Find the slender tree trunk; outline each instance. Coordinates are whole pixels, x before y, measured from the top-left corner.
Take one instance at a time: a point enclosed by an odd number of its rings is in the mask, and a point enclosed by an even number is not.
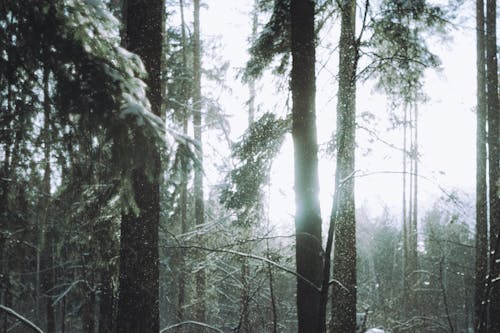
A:
[[[42,242],[42,250],[41,261],[44,272],[42,274],[42,284],[44,292],[46,295],[46,321],[47,333],[55,333],[55,310],[52,304],[52,297],[49,295],[54,292],[53,290],[55,275],[54,277],[53,238],[53,229],[49,214],[50,200],[51,167],[50,165],[51,143],[50,108],[49,71],[45,70],[43,75],[44,97],[44,137],[45,141],[44,154],[44,162],[43,193],[44,197],[43,202],[43,219],[42,226],[44,234]]]
[[[159,201],[160,158],[159,153],[155,148],[153,160],[147,161],[151,172],[150,176],[146,175],[145,165],[132,170],[132,186],[136,203],[139,210],[138,216],[132,212],[124,212],[122,216],[120,239],[120,264],[118,313],[117,318],[117,333],[139,332],[144,333],[157,333],[159,329],[159,262],[158,239],[159,215],[160,210]],[[135,52],[143,59],[148,76],[146,80],[148,87],[148,97],[151,103],[153,113],[160,116],[162,96],[161,89],[161,71],[163,38],[164,0],[127,0],[124,5],[123,18],[124,16],[126,46],[131,52]],[[135,145],[139,147],[146,144],[136,137]]]
[[[352,0],[342,0],[341,5],[341,30],[339,52],[340,56],[339,65],[339,87],[337,107],[337,151],[336,184],[335,194],[337,202],[337,211],[335,215],[335,238],[333,268],[333,275],[344,287],[333,283],[332,290],[332,333],[354,332],[356,324],[356,233],[354,190],[355,144],[356,86],[356,77],[358,54],[355,36],[355,23],[356,1]]]
[[[454,333],[454,328],[451,317],[448,300],[447,292],[446,287],[447,283],[446,278],[446,269],[443,262],[445,258],[441,258],[440,261],[439,265],[440,271],[440,279],[441,291],[443,299],[443,303],[445,308],[446,317],[450,333]]]
[[[249,84],[249,104],[248,123],[251,124],[253,123],[255,116],[256,107],[255,106],[256,90],[255,79],[250,77]],[[252,23],[251,42],[252,46],[257,37],[258,21],[258,0],[254,0],[253,10],[252,15]]]
[[[414,162],[413,177],[414,177],[413,184],[413,207],[412,214],[413,224],[412,228],[413,238],[412,249],[414,253],[416,269],[418,269],[418,210],[418,188],[419,166],[419,150],[418,135],[419,117],[418,106],[419,105],[415,104],[414,109],[415,114],[414,117],[414,139],[413,158]]]
[[[252,333],[252,326],[250,320],[250,284],[249,279],[250,269],[248,259],[244,257],[241,260],[241,278],[242,288],[240,304],[240,332],[247,333]],[[250,128],[254,122],[255,114],[255,100],[256,96],[255,79],[251,78],[249,82],[248,120],[248,127]],[[258,11],[258,0],[255,0],[252,15],[252,28],[251,43],[253,43],[257,37]],[[249,223],[242,226],[242,233],[245,239],[251,238],[251,232],[253,221],[250,221]],[[245,253],[249,253],[251,249],[248,243],[241,246],[241,251]]]
[[[188,90],[188,81],[187,41],[184,10],[184,1],[180,0],[179,2],[181,17],[182,58],[182,63],[184,76],[182,82],[183,87],[182,92],[182,101],[183,134],[187,136],[188,130],[188,120],[189,118],[187,104],[191,94]],[[185,319],[184,308],[186,296],[186,282],[187,277],[185,271],[186,267],[185,266],[184,254],[179,250],[180,261],[179,264],[179,279],[177,303],[177,318],[181,323]],[[181,233],[184,234],[188,231],[187,220],[188,190],[188,179],[189,175],[187,171],[187,166],[184,166],[182,172],[182,176],[180,188],[180,219]],[[184,328],[182,325],[175,329],[177,333],[184,333]]]
[[[98,333],[112,333],[114,320],[113,321],[114,305],[113,285],[112,280],[112,273],[108,267],[101,269],[101,280],[99,308],[99,316]]]
[[[249,314],[250,296],[249,292],[250,288],[249,277],[249,269],[248,260],[245,258],[241,258],[241,278],[242,290],[240,298],[240,319],[239,328],[238,332],[247,333],[251,333],[251,327]],[[243,249],[243,252],[248,253],[248,247],[245,248],[247,249]]]
[[[490,216],[490,276],[496,278],[500,272],[500,263],[496,260],[500,258],[500,254],[494,252],[497,236],[500,230],[500,208],[499,185],[499,123],[500,111],[499,106],[498,83],[497,45],[496,38],[496,0],[487,0],[486,21],[486,62],[487,70],[486,77],[487,81],[488,135],[489,184]],[[489,332],[500,332],[500,283],[493,283],[491,287],[490,306],[489,314],[491,324],[489,328]]]
[[[82,324],[84,333],[94,333],[95,331],[95,290],[84,290],[83,295],[84,299],[81,301],[83,302],[82,309]],[[94,285],[92,277],[91,279],[87,279],[90,285]],[[87,274],[92,275],[88,271]]]
[[[411,149],[410,188],[410,198],[409,202],[410,208],[410,213],[408,218],[409,224],[409,275],[409,314],[416,315],[417,308],[418,310],[416,289],[417,279],[416,273],[418,270],[418,107],[415,101],[412,109],[414,113],[410,122],[411,130]]]
[[[267,268],[268,272],[268,276],[270,295],[271,306],[272,320],[272,333],[278,333],[278,315],[275,295],[274,286],[274,277],[272,269],[272,265],[268,262]],[[266,244],[267,246],[267,250],[269,254],[269,243],[268,240]],[[270,259],[269,256],[268,259]]]
[[[321,286],[322,258],[321,218],[318,195],[318,174],[316,120],[315,111],[315,41],[314,20],[315,2],[307,0],[291,0],[291,7],[292,72],[291,77],[291,85],[293,105],[292,112],[292,133],[294,145],[295,180],[295,196],[296,210],[295,219],[296,241],[296,261],[297,273],[316,286],[315,288],[302,279],[297,278],[297,297],[298,333],[318,332],[319,324],[319,287]]]
[[[194,22],[193,45],[193,79],[194,83],[193,94],[193,115],[194,137],[198,144],[200,165],[203,165],[202,116],[201,81],[201,52],[200,29],[200,0],[194,0]],[[194,178],[195,221],[196,226],[200,227],[205,223],[204,206],[203,172],[201,168],[196,168]],[[206,270],[202,268],[197,271],[195,278],[196,280],[196,290],[197,304],[195,312],[195,317],[198,322],[206,322],[206,307],[205,300],[206,278]],[[205,330],[198,326],[195,331],[200,332]],[[201,255],[200,259],[205,258]]]
[[[61,316],[60,320],[61,324],[61,333],[65,333],[66,331],[66,297],[63,297],[62,301],[61,302]]]
[[[407,152],[409,156],[408,187],[408,207],[407,226],[408,230],[407,239],[407,295],[405,312],[408,317],[412,317],[414,308],[413,302],[414,280],[414,273],[415,269],[412,244],[413,246],[413,182],[414,178],[413,176],[414,172],[413,147],[414,142],[413,131],[413,124],[412,103],[408,105],[409,110],[408,115],[409,116],[408,123],[409,148]]]
[[[7,251],[7,240],[3,232],[0,235],[0,264],[1,262],[0,271],[0,287],[1,285],[0,294],[0,304],[4,304],[8,306],[6,303],[7,296],[9,290],[8,286],[9,284],[8,280],[10,277],[8,273],[9,267]],[[2,181],[2,195],[0,204],[0,208],[2,211],[7,212],[9,208],[9,182],[6,181]],[[5,158],[3,162],[3,178],[8,179],[10,172],[9,164],[10,160],[11,142],[6,142],[5,147]],[[12,92],[10,81],[7,84],[7,114],[12,116],[12,105],[11,100]],[[2,312],[2,321],[1,326],[4,333],[8,330],[8,315]],[[7,221],[2,220],[3,223]]]
[[[405,103],[404,109],[403,126],[403,137],[402,178],[403,176],[402,182],[403,186],[402,191],[402,239],[403,243],[402,268],[402,292],[403,306],[402,310],[404,314],[407,313],[408,305],[408,291],[409,285],[408,281],[409,263],[409,255],[408,251],[409,245],[409,225],[407,211],[407,160],[408,154],[407,143],[408,109],[408,104]]]
[[[477,81],[477,99],[476,122],[476,214],[475,267],[474,324],[477,333],[486,333],[486,313],[484,305],[485,299],[485,286],[488,267],[488,241],[487,236],[488,232],[487,219],[487,191],[486,170],[487,166],[486,143],[486,83],[485,60],[485,33],[484,10],[484,0],[476,0],[476,49]]]

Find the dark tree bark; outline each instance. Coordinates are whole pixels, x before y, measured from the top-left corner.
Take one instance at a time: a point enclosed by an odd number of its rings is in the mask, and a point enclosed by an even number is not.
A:
[[[496,29],[496,0],[487,0],[486,21],[486,64],[487,68],[486,77],[487,82],[488,134],[489,189],[490,211],[490,276],[495,279],[500,272],[500,264],[496,260],[500,258],[500,254],[495,252],[496,238],[500,230],[500,203],[498,181],[499,183],[499,116],[500,118],[498,87],[498,73],[497,52]],[[500,289],[500,283],[494,283],[491,285],[490,306],[489,312],[490,322],[489,332],[500,332]]]
[[[102,229],[98,230],[97,238],[100,245],[101,260],[103,261],[103,267],[100,267],[99,272],[100,285],[99,290],[98,328],[98,333],[112,333],[114,328],[115,320],[115,295],[113,291],[113,273],[115,270],[115,266],[111,264],[114,256],[116,255],[113,244],[113,240],[111,236],[115,230],[113,226],[113,221],[110,220],[103,224]]]
[[[146,165],[135,168],[132,172],[132,186],[136,203],[139,210],[138,216],[132,212],[124,212],[122,216],[120,243],[120,264],[118,313],[117,318],[117,333],[139,332],[144,333],[157,333],[159,329],[159,263],[158,240],[159,214],[160,210],[159,201],[159,187],[160,159],[158,150],[154,148],[152,161],[145,161],[151,171],[151,176],[146,175]],[[161,90],[161,72],[163,36],[164,0],[129,0],[124,3],[123,15],[125,27],[125,43],[127,48],[141,57],[144,62],[147,73],[148,97],[151,103],[152,113],[160,115],[162,95]],[[155,142],[145,142],[136,136],[134,144],[138,147],[145,145],[153,146]]]
[[[336,203],[332,215],[335,220],[335,238],[333,268],[333,275],[346,289],[335,283],[332,287],[332,333],[354,332],[356,324],[356,236],[354,189],[355,138],[355,127],[356,75],[358,55],[357,44],[355,37],[355,20],[356,2],[352,0],[344,0],[340,2],[341,8],[341,22],[339,76],[339,86],[337,108],[337,132],[336,136],[337,148],[337,157],[335,199]]]
[[[112,333],[114,320],[113,316],[114,310],[114,299],[112,279],[112,272],[106,268],[101,269],[101,282],[99,300],[99,312],[98,333]]]
[[[194,138],[198,144],[198,156],[200,160],[200,165],[203,166],[202,115],[201,80],[201,52],[200,29],[200,0],[194,0],[194,21],[193,44],[193,116]],[[196,168],[194,175],[194,189],[195,211],[195,222],[198,227],[205,223],[203,181],[203,172],[201,168]],[[196,290],[197,304],[195,312],[195,317],[196,321],[204,323],[206,319],[205,288],[206,290],[206,273],[204,269],[199,269],[196,274],[195,278],[196,282]],[[196,328],[197,333],[205,331],[201,326]]]
[[[295,217],[296,239],[296,261],[297,273],[319,287],[315,288],[301,278],[297,278],[297,301],[298,333],[316,332],[319,324],[319,288],[321,283],[322,261],[321,219],[318,195],[318,185],[317,146],[315,106],[315,58],[314,1],[304,0],[291,0],[291,25],[292,59],[291,85],[293,102],[292,117],[292,133],[294,145],[296,213]]]
[[[94,290],[86,290],[82,293],[83,295],[81,314],[82,326],[84,333],[95,333],[95,303],[96,299]],[[88,283],[92,285],[94,284],[93,278],[89,279],[87,278]],[[91,271],[86,273],[89,275],[92,275]]]
[[[476,134],[476,238],[475,242],[476,246],[475,261],[475,311],[474,326],[478,333],[484,333],[486,330],[486,312],[483,304],[485,293],[485,287],[488,263],[487,214],[487,192],[486,169],[487,164],[486,145],[486,98],[485,43],[484,0],[476,0],[476,40],[477,89]]]

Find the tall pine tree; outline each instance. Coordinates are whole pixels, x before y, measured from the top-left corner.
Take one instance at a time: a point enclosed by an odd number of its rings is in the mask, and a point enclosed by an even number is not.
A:
[[[155,333],[159,332],[159,270],[158,233],[160,209],[159,202],[159,189],[160,157],[158,149],[153,142],[148,142],[147,138],[137,132],[132,143],[138,147],[149,147],[153,150],[151,160],[144,161],[142,165],[136,165],[132,171],[131,184],[138,211],[129,210],[123,213],[121,226],[119,295],[117,325],[117,332],[122,333],[128,332]],[[124,4],[123,16],[125,28],[125,45],[127,49],[139,55],[144,62],[147,74],[148,96],[153,114],[159,116],[162,102],[161,83],[161,71],[163,38],[164,0],[152,0],[147,2],[139,0],[127,0]]]
[[[316,332],[319,325],[319,287],[321,283],[322,263],[322,256],[321,220],[318,193],[318,172],[315,103],[315,32],[314,27],[315,7],[313,1],[305,0],[291,0],[291,39],[292,61],[291,84],[293,104],[292,113],[292,132],[294,147],[295,173],[295,191],[296,213],[295,218],[296,240],[296,261],[297,273],[301,276],[297,280],[297,299],[298,333]]]

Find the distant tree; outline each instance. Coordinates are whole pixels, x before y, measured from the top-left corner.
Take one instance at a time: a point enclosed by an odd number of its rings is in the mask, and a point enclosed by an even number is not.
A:
[[[202,112],[201,76],[202,74],[201,61],[202,53],[201,49],[200,28],[200,0],[194,0],[194,20],[193,43],[193,116],[194,138],[197,143],[197,152],[200,163],[200,167],[196,168],[194,174],[194,197],[195,205],[194,209],[195,223],[197,227],[203,226],[205,222],[205,207],[204,203],[203,174],[202,165],[203,167]],[[196,302],[195,319],[199,322],[206,322],[206,306],[205,302],[206,282],[206,272],[203,267],[196,271],[195,281],[196,279]],[[197,327],[195,331],[200,332],[204,332],[203,328]]]
[[[438,69],[440,65],[439,59],[429,48],[425,37],[431,34],[435,36],[443,36],[446,32],[445,28],[450,16],[442,7],[426,1],[400,2],[390,1],[381,1],[377,15],[370,25],[373,30],[372,36],[368,44],[369,50],[373,63],[368,67],[364,74],[372,74],[376,80],[377,87],[393,98],[394,106],[402,106],[404,115],[393,115],[396,125],[403,125],[403,186],[402,207],[403,271],[403,303],[401,314],[405,317],[412,317],[418,309],[413,305],[416,301],[416,285],[418,268],[417,231],[418,218],[417,191],[418,164],[417,133],[416,127],[418,119],[416,104],[424,99],[425,95],[422,90],[424,71],[430,68]],[[411,164],[408,169],[408,158]]]
[[[422,221],[424,233],[423,246],[426,250],[421,255],[421,269],[424,273],[421,278],[424,283],[418,285],[422,302],[427,305],[421,309],[421,314],[428,320],[423,322],[412,320],[412,329],[428,331],[437,326],[446,327],[449,332],[458,332],[469,329],[472,325],[473,311],[473,304],[474,300],[471,285],[474,275],[473,259],[475,250],[473,244],[473,239],[470,227],[467,223],[473,210],[471,202],[454,193],[449,197],[438,201],[426,213]]]
[[[188,76],[189,72],[188,59],[188,39],[186,31],[186,27],[184,11],[185,10],[184,1],[180,0],[179,4],[181,17],[181,27],[182,63],[182,70],[181,75],[182,79],[180,87],[181,87],[181,101],[182,129],[182,133],[187,136],[188,132],[188,124],[189,120],[188,109],[188,102],[192,93],[189,88],[192,86]],[[187,218],[188,208],[188,192],[189,170],[188,165],[185,160],[182,166],[182,176],[180,187],[180,217],[181,233],[184,234],[188,231],[188,222]],[[178,320],[183,321],[185,316],[184,312],[184,308],[186,301],[186,292],[187,286],[186,279],[187,277],[184,270],[184,257],[181,261],[178,292]],[[184,328],[180,327],[177,332],[182,333]]]
[[[50,89],[49,85],[50,73],[46,68],[43,75],[43,93],[44,123],[43,127],[44,147],[44,165],[43,186],[44,198],[41,203],[41,210],[43,218],[41,222],[41,240],[39,245],[42,249],[41,254],[41,268],[43,272],[41,281],[42,288],[45,294],[46,316],[46,327],[47,333],[56,333],[55,312],[53,304],[53,297],[50,296],[53,291],[55,283],[54,236],[55,230],[50,211],[51,207],[51,148],[51,112],[52,106],[50,102]]]

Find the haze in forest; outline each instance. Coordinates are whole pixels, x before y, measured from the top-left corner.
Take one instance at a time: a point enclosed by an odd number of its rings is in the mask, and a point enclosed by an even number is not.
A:
[[[419,140],[422,170],[421,209],[430,208],[436,199],[458,189],[472,196],[475,182],[475,74],[476,70],[474,41],[475,33],[472,4],[466,4],[446,39],[436,38],[429,40],[429,46],[441,59],[442,65],[439,71],[427,70],[423,91],[428,97],[428,101],[420,103],[421,120],[419,125],[421,132]],[[381,213],[387,205],[396,216],[401,210],[401,177],[400,173],[401,153],[379,141],[391,142],[398,147],[402,147],[402,131],[398,129],[388,130],[391,126],[387,116],[390,101],[387,96],[373,87],[373,82],[369,81],[359,86],[357,108],[359,113],[374,113],[376,122],[370,122],[380,139],[375,138],[362,129],[358,130],[360,149],[357,154],[357,169],[359,175],[371,174],[356,179],[356,196],[357,204],[369,209],[374,216]],[[248,99],[248,89],[237,79],[248,58],[248,36],[251,31],[251,21],[247,19],[252,9],[252,1],[240,1],[228,4],[221,0],[217,0],[210,3],[202,12],[205,19],[202,25],[203,31],[209,39],[217,40],[222,56],[230,65],[227,76],[231,83],[231,92],[221,92],[220,98],[230,117],[231,138],[237,141],[246,127],[246,116],[245,105]],[[321,40],[318,47],[317,92],[318,142],[325,147],[332,136],[332,127],[335,122],[335,108],[336,98],[331,94],[337,90],[336,69],[338,65],[338,57],[332,56],[328,45],[334,45],[338,39],[338,24],[332,24],[328,35]],[[291,162],[293,158],[291,138],[288,138],[280,154],[274,163],[271,184],[270,204],[273,223],[290,228],[289,218],[294,214],[294,199],[287,194],[293,191]],[[335,169],[335,160],[320,153],[320,197],[323,219],[327,221],[333,195],[333,181],[331,176]],[[286,91],[276,92],[276,85],[286,85],[269,78],[259,83],[258,100],[263,110],[273,109],[282,114],[286,114]],[[212,178],[214,184],[218,176],[214,171]],[[383,172],[395,172],[390,175]]]

